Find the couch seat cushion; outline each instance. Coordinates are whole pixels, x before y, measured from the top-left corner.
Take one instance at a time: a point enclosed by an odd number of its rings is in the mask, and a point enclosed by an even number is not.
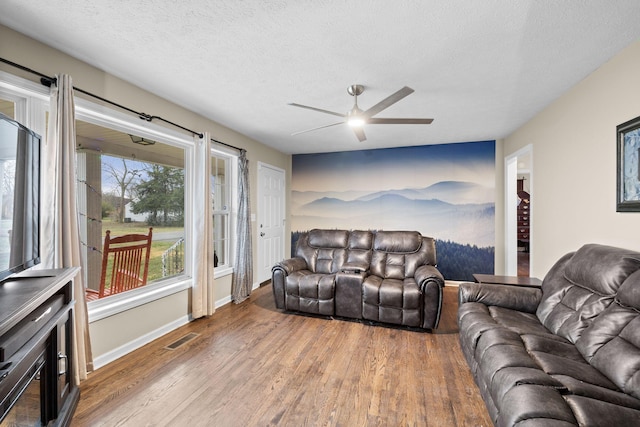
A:
[[[566,375],[587,383],[614,390],[616,390],[616,386],[604,375],[583,360],[579,361],[549,353],[537,352],[531,352],[531,356],[544,372],[550,375]]]
[[[630,408],[623,406],[619,406],[608,402],[575,395],[569,395],[564,397],[572,410],[580,426],[602,426],[631,427],[640,425],[640,410]]]
[[[620,391],[602,387],[584,382],[572,377],[564,375],[554,375],[553,377],[565,387],[569,394],[592,398],[598,400],[605,401],[620,406],[624,406],[638,410],[640,410],[640,400],[633,397]]]
[[[313,314],[330,315],[334,315],[335,309],[335,303],[334,299],[335,291],[335,274],[319,274],[313,273],[307,270],[301,270],[288,275],[285,282],[285,308],[288,310],[299,311]]]

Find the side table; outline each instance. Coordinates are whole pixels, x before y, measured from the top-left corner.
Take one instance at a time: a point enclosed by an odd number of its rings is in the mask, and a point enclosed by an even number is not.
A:
[[[473,274],[474,280],[478,283],[497,284],[528,287],[539,288],[541,287],[542,282],[540,279],[533,277],[507,276],[494,275],[484,274]]]

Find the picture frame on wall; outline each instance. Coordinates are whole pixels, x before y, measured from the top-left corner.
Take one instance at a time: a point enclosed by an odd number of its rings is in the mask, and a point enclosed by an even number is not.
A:
[[[640,116],[621,124],[616,127],[617,145],[617,212],[640,212]]]

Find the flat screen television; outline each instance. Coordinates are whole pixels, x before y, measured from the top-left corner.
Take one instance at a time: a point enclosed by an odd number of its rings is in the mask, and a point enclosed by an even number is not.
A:
[[[0,241],[0,281],[16,273],[40,263],[40,169],[41,137],[16,121],[0,113]]]

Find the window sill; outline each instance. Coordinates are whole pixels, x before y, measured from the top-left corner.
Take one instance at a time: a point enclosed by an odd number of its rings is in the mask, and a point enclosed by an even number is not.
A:
[[[88,319],[89,323],[97,321],[157,300],[182,291],[192,286],[192,279],[189,277],[183,277],[178,280],[172,279],[160,281],[143,287],[98,300],[87,302]]]
[[[234,270],[233,267],[228,267],[224,266],[226,267],[219,267],[214,269],[214,279],[216,279],[224,277],[233,274]]]

